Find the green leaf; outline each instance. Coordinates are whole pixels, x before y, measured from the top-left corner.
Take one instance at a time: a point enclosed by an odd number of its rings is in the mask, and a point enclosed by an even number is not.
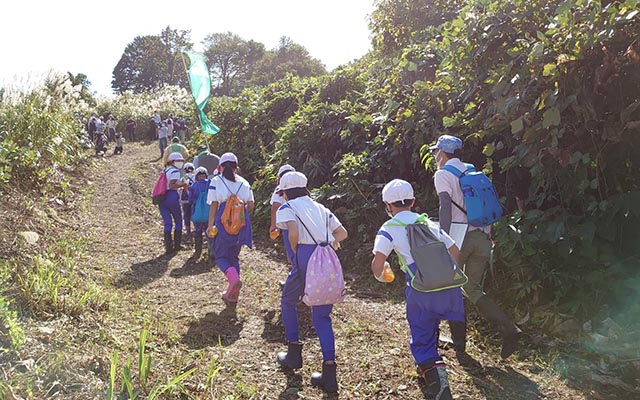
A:
[[[555,74],[557,70],[557,66],[554,64],[546,64],[543,69],[543,76],[547,77]]]
[[[414,62],[409,62],[407,67],[408,71],[414,72],[417,71],[417,64]]]
[[[511,122],[511,130],[512,134],[515,134],[521,132],[524,128],[523,116]]]
[[[531,52],[530,51],[530,56],[534,58],[538,58],[542,57],[544,50],[545,46],[543,42],[536,42],[533,46]]]
[[[552,126],[558,126],[561,121],[560,110],[556,107],[552,107],[544,112],[543,116],[543,120],[542,124],[544,129],[546,129]]]
[[[546,41],[547,39],[545,35],[545,34],[540,31],[537,31],[536,34],[537,38],[542,41]]]
[[[487,156],[487,157],[491,157],[493,154],[495,150],[495,146],[493,143],[489,143],[485,145],[483,150],[483,154]]]
[[[444,118],[443,116],[443,126],[447,128],[454,126],[456,124],[456,120],[453,118],[445,116]]]

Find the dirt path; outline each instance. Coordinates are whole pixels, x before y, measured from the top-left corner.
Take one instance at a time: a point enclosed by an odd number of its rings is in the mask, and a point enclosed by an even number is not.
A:
[[[127,144],[123,155],[106,157],[95,171],[94,192],[85,218],[97,240],[90,247],[90,254],[107,265],[105,273],[117,288],[117,295],[131,300],[132,307],[113,328],[113,335],[135,343],[141,324],[151,314],[153,323],[149,341],[153,359],[152,376],[157,380],[193,366],[198,369],[187,381],[188,398],[217,398],[304,399],[324,398],[322,392],[310,386],[309,377],[321,364],[320,348],[311,325],[309,309],[301,305],[301,332],[306,342],[303,354],[305,365],[297,374],[285,373],[275,366],[275,353],[285,348],[284,334],[280,321],[278,281],[287,275],[283,254],[268,248],[244,249],[241,254],[243,287],[237,309],[226,308],[219,295],[225,284],[224,276],[214,265],[190,260],[192,249],[187,249],[170,258],[162,256],[162,224],[157,208],[149,203],[149,195],[159,170],[157,145],[152,145]],[[400,284],[396,282],[393,291],[371,284],[384,295],[378,297],[352,292],[345,303],[336,307],[333,314],[338,360],[339,397],[345,399],[424,399],[408,347],[408,330],[400,295]],[[454,395],[456,399],[589,399],[594,393],[573,388],[533,352],[523,352],[507,361],[499,360],[495,340],[484,340],[475,335],[470,339],[468,359],[461,363],[452,351],[441,351],[447,362]],[[354,279],[362,282],[371,279],[368,266],[362,265]],[[207,374],[218,367],[222,368],[213,374],[213,385],[207,385]],[[257,225],[254,229],[255,236],[261,235],[267,230]]]

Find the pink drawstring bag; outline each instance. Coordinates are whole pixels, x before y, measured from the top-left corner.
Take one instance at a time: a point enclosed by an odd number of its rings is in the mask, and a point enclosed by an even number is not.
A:
[[[166,195],[167,189],[167,182],[166,173],[164,169],[157,181],[152,193],[152,204],[158,205],[164,201]]]
[[[340,261],[335,251],[329,243],[329,218],[327,215],[327,230],[325,242],[318,243],[306,226],[294,211],[298,219],[317,245],[310,257],[308,261],[306,273],[304,294],[302,299],[305,304],[309,306],[317,306],[341,303],[344,299],[346,291],[342,268]]]

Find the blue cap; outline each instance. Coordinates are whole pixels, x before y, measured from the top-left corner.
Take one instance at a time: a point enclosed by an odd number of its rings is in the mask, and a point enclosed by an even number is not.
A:
[[[436,145],[429,147],[430,150],[438,149],[443,151],[446,153],[453,154],[457,150],[462,149],[462,140],[454,136],[448,135],[443,135],[438,138]]]

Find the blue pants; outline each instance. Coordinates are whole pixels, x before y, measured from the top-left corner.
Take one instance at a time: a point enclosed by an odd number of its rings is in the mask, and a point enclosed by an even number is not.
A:
[[[176,190],[168,190],[164,201],[158,205],[164,224],[164,232],[171,232],[173,226],[175,222],[175,231],[182,231],[182,217],[180,205],[179,196]]]
[[[307,265],[310,257],[316,246],[316,245],[299,244],[297,250],[297,254],[293,258],[293,268],[290,272],[287,279],[282,292],[281,305],[282,318],[286,337],[288,342],[295,342],[299,341],[299,331],[297,309],[297,304],[304,294],[305,282]],[[312,322],[319,339],[324,361],[328,361],[335,360],[335,339],[330,315],[334,305],[323,305],[321,306],[312,306]]]
[[[190,203],[182,203],[183,220],[186,230],[187,234],[191,232],[191,219],[192,207]]]
[[[287,255],[287,259],[290,264],[293,264],[294,256],[295,256],[290,244],[288,236],[288,230],[283,229],[281,232],[282,237],[285,250]]]
[[[159,138],[159,145],[161,157],[164,155],[164,151],[168,144],[168,140],[165,136],[164,138]]]
[[[411,335],[410,346],[412,354],[417,364],[421,364],[427,361],[440,357],[437,350],[437,336],[440,320],[464,321],[464,306],[461,288],[456,288],[427,293],[418,291],[412,288],[408,284],[405,288],[406,312],[406,317],[409,324]]]
[[[215,255],[216,264],[223,273],[230,267],[236,267],[239,275],[240,274],[239,255],[242,245],[252,247],[252,231],[251,224],[249,219],[248,212],[245,212],[245,225],[237,235],[228,234],[222,224],[221,218],[226,202],[222,202],[218,209],[214,221],[215,225],[218,229],[218,233],[214,239],[209,241],[210,250],[212,247]]]

